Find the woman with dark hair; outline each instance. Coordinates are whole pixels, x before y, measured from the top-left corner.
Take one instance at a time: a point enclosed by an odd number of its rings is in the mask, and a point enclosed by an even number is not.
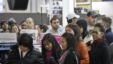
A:
[[[18,26],[17,25],[13,25],[11,26],[10,27],[10,32],[12,33],[16,33],[18,37],[20,34],[20,30]]]
[[[58,60],[60,56],[60,51],[61,53],[60,49],[61,50],[60,46],[56,40],[54,36],[49,33],[45,35],[42,40],[42,53],[45,63],[46,64],[58,64]]]
[[[110,60],[109,55],[108,46],[105,40],[105,31],[103,26],[99,23],[95,25],[93,30],[92,33],[94,41],[93,42],[91,46],[90,56],[91,62],[90,60],[90,64],[110,64],[109,58]]]
[[[78,20],[76,24],[79,26],[82,39],[84,39],[84,38],[87,34],[87,24],[86,20],[82,19],[81,19],[79,20]]]
[[[40,53],[34,50],[33,43],[33,38],[29,35],[25,33],[21,35],[19,36],[21,37],[19,37],[17,46],[13,46],[12,49],[12,51],[10,53],[8,57],[8,64],[43,64],[42,60],[41,55]]]
[[[0,24],[2,31],[0,32],[9,32],[9,26],[7,22],[8,21],[2,20]]]
[[[20,24],[21,28],[22,29],[27,29],[27,25],[26,20],[23,20],[23,22],[22,20]]]
[[[43,25],[39,25],[39,32],[41,33],[45,33],[47,31],[48,27],[46,25],[42,24]]]
[[[67,31],[65,32],[72,33],[73,34],[76,41],[75,46],[75,51],[79,54],[80,64],[89,64],[89,58],[88,49],[86,45],[83,40],[80,39],[80,30],[78,26],[74,24],[68,24],[65,29]]]
[[[77,55],[74,49],[75,47],[75,41],[76,41],[74,37],[75,36],[70,33],[64,33],[62,36],[61,46],[62,48],[62,55],[59,60],[59,64],[79,64],[78,56]]]

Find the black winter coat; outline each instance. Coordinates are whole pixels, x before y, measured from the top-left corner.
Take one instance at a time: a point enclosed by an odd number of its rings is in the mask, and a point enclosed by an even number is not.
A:
[[[79,64],[80,63],[79,60],[77,53],[75,51],[69,50],[65,58],[64,59],[63,63],[58,63],[61,64]]]
[[[34,50],[31,51],[27,53],[25,57],[24,58],[20,58],[18,47],[17,47],[11,51],[8,57],[8,64],[44,64],[42,57],[42,55],[38,52]]]
[[[91,59],[90,64],[110,64],[110,59],[108,50],[108,46],[106,42],[103,40],[101,39],[97,39],[99,40],[94,41],[92,45],[91,45],[90,58]]]

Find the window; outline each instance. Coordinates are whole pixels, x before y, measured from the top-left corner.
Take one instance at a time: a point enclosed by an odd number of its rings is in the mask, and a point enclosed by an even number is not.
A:
[[[3,12],[3,0],[0,0],[0,12]]]
[[[12,10],[26,10],[28,6],[28,1],[30,0],[6,0],[8,1],[9,9]]]

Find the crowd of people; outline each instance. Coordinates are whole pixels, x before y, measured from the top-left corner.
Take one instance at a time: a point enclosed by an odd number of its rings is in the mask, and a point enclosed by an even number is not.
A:
[[[101,17],[101,22],[97,22],[99,21],[94,19],[96,19],[96,15],[92,12],[94,11],[89,11],[87,14],[86,19],[80,19],[79,20],[80,16],[76,14],[70,14],[66,17],[67,21],[68,24],[64,27],[58,23],[60,22],[59,19],[55,16],[53,16],[50,21],[50,25],[42,24],[44,25],[35,25],[35,24],[32,18],[28,18],[24,20],[18,25],[14,19],[12,18],[7,21],[3,20],[1,21],[0,26],[2,30],[1,33],[15,33],[18,35],[17,40],[17,44],[11,47],[11,51],[8,52],[8,55],[6,64],[113,64],[113,33],[111,27],[112,23],[112,19],[109,17],[105,16]],[[41,33],[44,33],[44,35],[41,39],[40,43],[41,47],[41,52],[38,51],[34,49],[33,39],[30,35],[26,33],[20,34],[20,31],[23,29],[34,29],[38,31],[38,35],[40,38]],[[56,35],[60,36],[60,41],[55,37]]]

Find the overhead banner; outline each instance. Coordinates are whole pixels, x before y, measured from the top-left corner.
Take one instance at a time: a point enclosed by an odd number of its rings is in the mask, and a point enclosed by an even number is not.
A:
[[[17,34],[15,33],[0,33],[0,43],[17,43]]]

